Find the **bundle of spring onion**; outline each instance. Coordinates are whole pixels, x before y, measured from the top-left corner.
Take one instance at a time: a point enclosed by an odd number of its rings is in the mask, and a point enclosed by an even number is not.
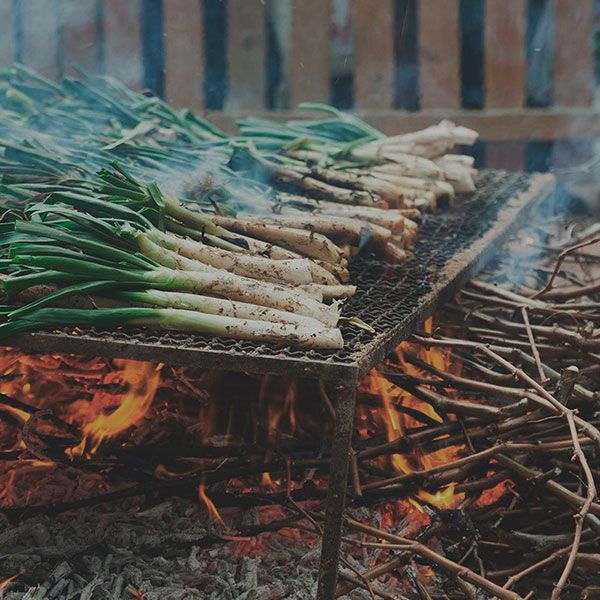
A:
[[[262,256],[258,239],[256,252],[246,238],[227,230],[210,218],[190,210],[162,192],[154,183],[144,187],[121,168],[115,172],[102,171],[103,186],[95,193],[59,191],[50,194],[41,202],[31,202],[22,215],[10,210],[0,227],[3,302],[15,305],[4,311],[4,322],[0,326],[0,337],[19,331],[63,325],[141,325],[222,335],[233,338],[275,341],[315,348],[340,348],[344,342],[338,329],[339,308],[337,303],[325,304],[322,297],[352,294],[352,286],[326,284],[333,277],[324,267],[307,258],[288,258],[284,247],[274,246],[284,255],[277,259]],[[322,293],[332,286],[337,292]]]
[[[343,344],[337,327],[339,307],[336,301],[353,295],[348,266],[355,253],[373,251],[391,260],[403,260],[413,246],[421,213],[434,205],[437,198],[472,188],[474,171],[468,157],[446,154],[455,143],[473,143],[475,133],[446,123],[412,135],[387,138],[356,118],[320,105],[311,107],[331,112],[327,119],[276,124],[251,118],[240,124],[241,135],[230,137],[188,110],[176,112],[165,101],[134,92],[113,79],[84,73],[54,83],[19,64],[0,74],[0,200],[6,208],[0,223],[0,273],[5,297],[0,334],[60,325],[131,324],[217,333],[231,337],[281,341],[312,347],[338,347]]]
[[[157,181],[163,189],[173,191],[179,198],[249,222],[257,216],[270,216],[268,225],[326,233],[336,224],[346,226],[339,243],[349,255],[360,249],[373,250],[391,260],[402,260],[412,247],[421,212],[435,205],[438,199],[452,197],[456,191],[472,191],[474,172],[472,158],[448,153],[455,144],[473,144],[477,133],[445,122],[414,134],[388,138],[356,117],[324,105],[306,104],[301,107],[328,112],[325,119],[296,121],[280,124],[252,118],[239,122],[242,136],[231,138],[188,110],[176,112],[162,100],[136,93],[110,78],[90,75],[80,70],[79,77],[67,77],[58,85],[17,64],[0,79],[0,113],[7,132],[4,141],[0,127],[0,147],[4,146],[8,162],[0,165],[0,171],[10,176],[4,192],[21,197],[54,190],[58,181],[89,177],[116,158],[143,181]]]
[[[477,174],[472,157],[450,153],[456,145],[472,145],[479,135],[474,131],[446,121],[414,133],[387,137],[355,116],[323,104],[305,103],[300,107],[327,113],[327,117],[315,120],[297,120],[281,124],[264,119],[250,118],[238,122],[243,137],[255,147],[254,157],[280,181],[292,184],[299,189],[339,203],[400,208],[432,208],[440,197],[453,197],[456,192],[469,192],[475,189],[474,178]]]

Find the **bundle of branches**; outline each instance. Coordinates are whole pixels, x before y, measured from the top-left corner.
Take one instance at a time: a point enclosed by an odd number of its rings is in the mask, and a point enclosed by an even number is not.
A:
[[[73,179],[88,178],[116,158],[134,175],[147,183],[153,180],[182,199],[230,216],[236,213],[243,227],[254,227],[253,215],[268,216],[268,225],[341,236],[348,252],[373,248],[391,260],[402,260],[413,244],[420,212],[441,197],[452,197],[455,191],[473,190],[471,158],[443,155],[435,161],[425,158],[457,143],[473,143],[476,133],[446,123],[409,136],[387,138],[358,119],[323,106],[317,107],[334,112],[332,119],[288,125],[285,134],[268,123],[260,132],[242,122],[242,137],[230,137],[188,110],[177,112],[160,99],[133,92],[110,78],[93,76],[81,71],[78,77],[67,77],[58,85],[17,64],[0,79],[0,107],[3,123],[0,144],[5,153],[0,163],[5,195],[20,199],[49,191]],[[276,193],[268,184],[273,176],[292,185]],[[264,149],[279,148],[279,155],[265,154]]]
[[[369,588],[375,596],[392,599],[391,589],[374,581],[387,573],[410,578],[413,558],[430,565],[446,578],[446,593],[465,598],[493,597],[511,600],[526,598],[596,598],[600,582],[596,574],[600,536],[598,489],[600,481],[599,380],[597,323],[599,319],[600,238],[583,235],[575,245],[534,243],[530,231],[525,238],[538,249],[528,270],[522,256],[517,271],[501,268],[473,281],[439,314],[435,333],[419,333],[380,369],[389,396],[403,398],[395,408],[401,412],[399,420],[421,421],[421,426],[386,444],[387,451],[408,454],[417,448],[422,464],[430,465],[415,472],[409,469],[387,479],[369,474],[358,489],[365,497],[376,492],[389,498],[418,486],[431,494],[445,484],[452,500],[450,512],[430,505],[435,496],[419,496],[419,501],[429,506],[430,524],[415,535],[347,519],[348,543],[373,553],[367,561],[386,556],[387,562],[359,572],[345,570],[340,595],[355,587]],[[439,450],[452,451],[454,458],[433,464]],[[415,597],[432,598],[435,593],[415,587]],[[358,451],[357,458],[377,453],[377,447]],[[440,423],[431,423],[431,406],[440,417]],[[494,494],[483,491],[494,487]]]
[[[243,339],[267,340],[320,348],[339,348],[344,344],[337,326],[339,318],[339,303],[324,304],[322,300],[348,297],[354,293],[354,286],[340,284],[337,275],[347,278],[346,260],[341,249],[325,235],[263,224],[236,234],[241,227],[235,219],[225,219],[190,210],[168,194],[163,194],[156,184],[142,185],[117,164],[114,171],[101,171],[101,185],[96,192],[83,182],[80,186],[63,188],[45,195],[43,202],[31,202],[23,212],[8,211],[1,226],[2,269],[4,273],[2,285],[6,303],[29,300],[24,306],[4,308],[6,322],[0,326],[3,337],[15,332],[63,325],[128,324],[208,333]],[[56,307],[56,303],[66,303],[67,307]],[[72,305],[76,296],[79,308]],[[102,298],[112,299],[108,306]]]

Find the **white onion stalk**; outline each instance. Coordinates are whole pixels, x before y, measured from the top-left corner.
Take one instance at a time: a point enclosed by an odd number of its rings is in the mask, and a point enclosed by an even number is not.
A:
[[[363,220],[339,216],[336,220],[305,212],[295,214],[266,215],[258,217],[245,217],[244,220],[257,223],[269,223],[291,228],[312,231],[329,237],[354,243],[359,243],[363,238],[367,238],[376,243],[384,243],[390,239],[391,233],[388,229],[369,223]]]
[[[430,179],[439,179],[443,178],[443,170],[433,161],[424,157],[398,152],[392,154],[394,161],[369,167],[373,173],[386,173]]]
[[[236,253],[206,245],[200,242],[161,232],[155,229],[146,234],[149,239],[158,245],[173,251],[183,256],[212,266],[216,268],[235,273],[242,276],[268,281],[281,282],[296,285],[301,285],[313,282],[308,259],[276,260],[263,257]]]
[[[405,217],[414,219],[420,217],[421,213],[414,209],[387,209],[383,208],[345,205],[326,201],[313,201],[307,204],[306,210],[294,206],[289,202],[306,202],[305,198],[296,195],[279,193],[278,198],[281,202],[281,213],[286,215],[290,214],[299,215],[304,214],[308,211],[312,214],[318,214],[362,220],[394,231],[401,228]]]
[[[154,330],[161,329],[214,335],[237,339],[282,343],[317,349],[338,349],[344,346],[340,330],[335,328],[314,327],[285,323],[273,323],[264,321],[241,319],[189,310],[147,307],[129,307],[127,308],[95,309],[43,308],[29,313],[26,318],[10,321],[0,324],[0,339],[7,339],[20,331],[28,331],[44,329],[60,326],[147,326]]]
[[[172,291],[179,291],[211,295],[247,302],[316,318],[331,328],[336,325],[339,318],[339,312],[335,306],[328,306],[317,300],[308,297],[307,292],[297,289],[246,278],[223,271],[204,272],[180,270],[163,267],[152,267],[145,271],[113,267],[83,260],[52,256],[17,256],[12,260],[16,263],[48,270],[62,272],[79,277],[84,277],[91,281],[105,281],[124,282],[128,285],[143,285],[148,288]]]
[[[320,234],[296,229],[256,222],[240,217],[233,219],[222,217],[214,217],[214,221],[220,225],[236,232],[252,236],[288,248],[305,256],[333,263],[339,263],[343,257],[339,247],[326,237]]]
[[[207,273],[187,271],[177,271],[165,268],[159,268],[144,274],[149,277],[148,283],[153,283],[169,289],[212,295],[278,309],[315,318],[329,326],[335,326],[339,318],[339,312],[332,306],[328,306],[308,296],[304,291],[242,277],[222,271]]]
[[[138,246],[145,256],[152,259],[162,266],[172,269],[191,272],[230,273],[228,272],[206,264],[201,261],[189,258],[159,245],[146,237],[138,237]],[[309,298],[322,302],[323,298],[322,294],[316,289],[312,290],[308,289],[294,288]],[[239,275],[244,280],[249,278]],[[287,285],[285,282],[281,285]],[[238,275],[234,272],[233,275]]]
[[[315,329],[322,329],[323,325],[319,320],[309,317],[253,304],[225,299],[180,292],[174,292],[155,290],[121,292],[117,294],[118,298],[136,303],[141,303],[159,307],[183,309],[247,320],[253,320],[292,324]]]
[[[339,349],[343,347],[343,340],[340,330],[336,328],[325,328],[315,329],[300,325],[234,318],[186,310],[172,309],[154,309],[157,314],[148,318],[141,318],[129,322],[134,325],[158,326],[169,330],[190,331],[204,333],[238,339],[284,343],[315,349]]]
[[[447,154],[437,159],[436,164],[441,162],[446,163],[458,163],[466,167],[473,167],[475,163],[475,159],[473,156],[457,154]]]
[[[453,196],[455,191],[451,184],[443,180],[425,179],[421,178],[396,175],[385,173],[377,173],[376,177],[399,187],[405,187],[418,190],[431,191],[437,196],[446,195]]]
[[[457,126],[452,121],[444,120],[437,124],[416,132],[388,137],[363,144],[363,149],[377,152],[381,148],[390,148],[410,144],[434,144],[440,142],[445,142],[453,145],[458,144],[470,145],[474,144],[478,137],[478,133],[475,131],[462,126]]]
[[[349,298],[355,295],[357,288],[353,285],[327,285],[309,284],[311,285],[301,286],[301,289],[307,292],[312,292],[321,293],[324,299],[336,299]]]

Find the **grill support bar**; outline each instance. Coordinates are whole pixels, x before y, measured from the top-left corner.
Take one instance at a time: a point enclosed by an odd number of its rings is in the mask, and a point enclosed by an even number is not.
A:
[[[335,411],[335,421],[332,442],[330,474],[321,551],[317,600],[333,600],[336,588],[341,541],[343,514],[346,496],[354,418],[355,403],[357,392],[357,384],[353,382],[334,385],[332,391],[332,398]]]

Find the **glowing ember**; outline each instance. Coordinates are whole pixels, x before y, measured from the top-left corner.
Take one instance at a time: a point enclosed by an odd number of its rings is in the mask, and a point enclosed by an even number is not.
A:
[[[507,490],[511,485],[510,481],[506,480],[501,482],[492,488],[487,490],[483,491],[480,496],[475,503],[476,506],[487,506],[493,504],[501,498],[505,494]],[[491,476],[492,472],[487,474]]]
[[[20,573],[19,573],[0,581],[0,592],[1,592],[13,581],[17,579],[20,575]]]
[[[132,597],[138,600],[147,600],[147,595],[142,592],[133,587],[133,586],[129,585],[126,589],[127,592],[132,595]]]

